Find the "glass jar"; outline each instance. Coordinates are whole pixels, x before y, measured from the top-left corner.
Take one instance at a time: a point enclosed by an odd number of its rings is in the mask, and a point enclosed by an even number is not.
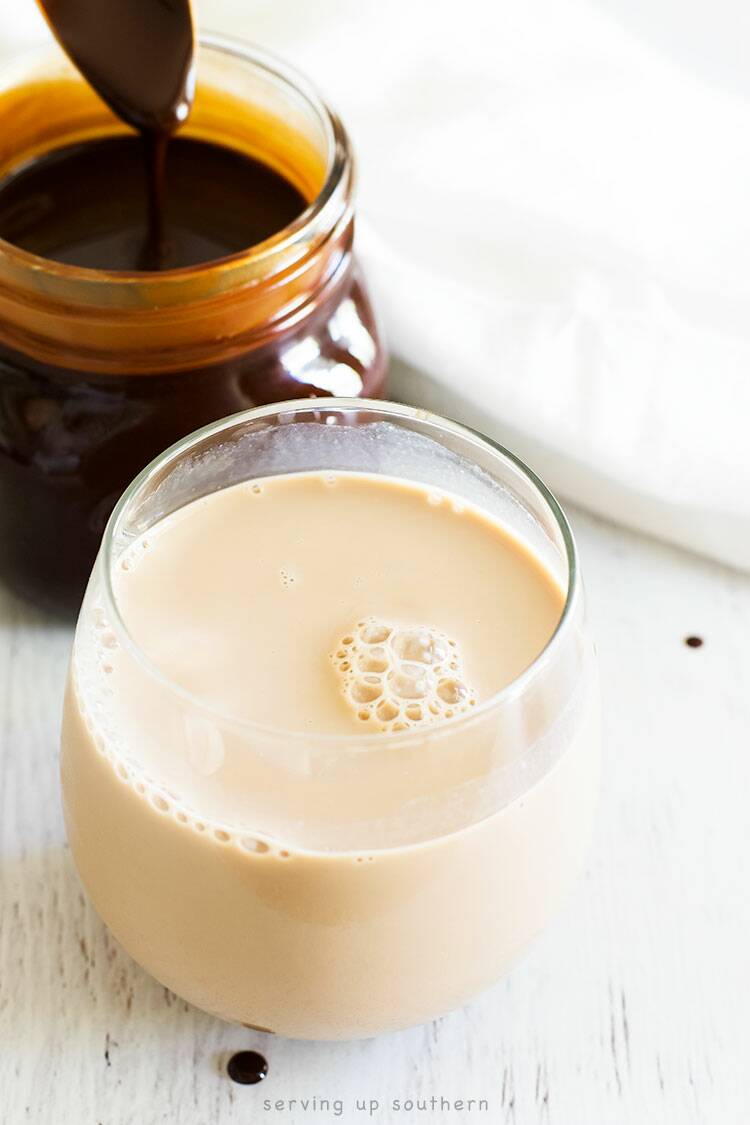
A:
[[[242,43],[212,36],[201,41],[195,104],[183,134],[230,146],[266,162],[298,188],[310,205],[289,227],[250,249],[197,267],[150,274],[91,270],[49,261],[0,240],[0,579],[44,608],[68,610],[77,608],[110,511],[127,482],[158,452],[197,427],[246,407],[298,397],[381,395],[388,363],[367,291],[353,253],[353,159],[344,126],[306,81],[281,63]],[[0,88],[0,176],[55,147],[126,131],[58,49],[36,54],[5,71]]]
[[[599,704],[595,656],[587,628],[575,545],[566,518],[545,486],[512,455],[476,433],[426,412],[393,404],[334,399],[259,408],[203,429],[160,456],[126,491],[108,525],[79,618],[64,712],[61,765],[66,826],[74,859],[96,909],[128,952],[164,985],[215,1015],[290,1037],[335,1039],[368,1036],[426,1021],[464,1003],[501,976],[556,911],[583,866],[598,794]],[[136,643],[112,590],[118,567],[131,566],[127,551],[166,516],[201,496],[246,480],[310,470],[381,474],[443,490],[488,513],[533,552],[565,594],[564,607],[554,635],[523,674],[475,708],[433,726],[386,733],[340,734],[284,729],[247,721],[169,679]],[[331,566],[340,566],[341,551],[331,542]]]

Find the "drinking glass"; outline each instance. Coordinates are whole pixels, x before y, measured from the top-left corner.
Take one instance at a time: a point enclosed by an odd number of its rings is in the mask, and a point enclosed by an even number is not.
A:
[[[586,627],[577,553],[568,522],[548,488],[519,459],[479,433],[418,409],[384,402],[334,398],[291,402],[249,410],[203,428],[158,456],[126,490],[109,521],[81,610],[71,662],[62,733],[62,780],[67,830],[78,870],[96,909],[124,948],[166,987],[217,1016],[294,1038],[361,1038],[423,1022],[463,1004],[502,976],[563,901],[584,862],[598,790],[599,706],[595,657]],[[135,643],[113,591],[113,576],[135,541],[147,545],[150,529],[187,503],[241,481],[313,470],[378,474],[441,489],[491,515],[538,557],[564,592],[564,607],[552,638],[520,676],[467,713],[422,729],[347,735],[290,730],[245,721],[171,681]],[[336,543],[330,543],[331,567],[338,566]]]

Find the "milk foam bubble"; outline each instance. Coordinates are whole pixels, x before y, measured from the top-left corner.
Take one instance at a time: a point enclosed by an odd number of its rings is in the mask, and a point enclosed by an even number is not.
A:
[[[360,721],[384,731],[397,731],[432,724],[470,710],[476,703],[476,694],[466,680],[461,652],[456,641],[429,625],[402,625],[368,617],[342,637],[331,656],[345,698]]]

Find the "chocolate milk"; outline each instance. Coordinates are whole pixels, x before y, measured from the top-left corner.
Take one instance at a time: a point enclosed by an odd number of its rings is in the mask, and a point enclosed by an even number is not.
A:
[[[583,684],[574,709],[559,717],[543,691],[522,707],[503,702],[552,638],[563,611],[564,593],[539,558],[506,527],[458,497],[409,482],[354,472],[290,474],[241,483],[191,502],[134,540],[116,561],[112,589],[128,637],[117,630],[95,595],[85,605],[68,689],[62,763],[67,824],[76,863],[95,904],[116,936],[139,962],[170,988],[219,1016],[298,1038],[357,1038],[423,1021],[461,1004],[498,978],[556,907],[581,864],[594,802],[598,740],[595,696]],[[554,747],[537,769],[534,754],[544,745]]]

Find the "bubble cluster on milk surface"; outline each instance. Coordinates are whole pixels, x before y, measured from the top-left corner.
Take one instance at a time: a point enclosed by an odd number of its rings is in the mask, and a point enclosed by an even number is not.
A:
[[[371,617],[363,620],[341,638],[331,657],[344,697],[359,721],[384,732],[400,731],[427,726],[470,710],[477,702],[476,693],[466,680],[460,648],[456,641],[431,625],[403,625]]]

